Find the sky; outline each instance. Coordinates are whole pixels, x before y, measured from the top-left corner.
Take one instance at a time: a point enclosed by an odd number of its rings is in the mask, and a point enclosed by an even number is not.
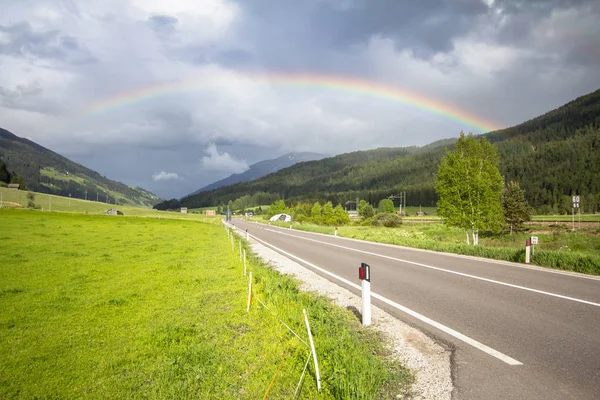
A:
[[[41,144],[112,179],[147,189],[164,198],[180,197],[231,174],[242,172],[251,164],[290,152],[308,151],[330,155],[380,147],[424,145],[442,138],[457,137],[461,131],[479,133],[510,126],[528,120],[600,87],[600,3],[596,0],[301,0],[0,0],[0,127]]]

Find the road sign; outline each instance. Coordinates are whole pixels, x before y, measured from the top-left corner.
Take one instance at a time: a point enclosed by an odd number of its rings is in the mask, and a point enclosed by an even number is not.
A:
[[[531,237],[531,242],[533,245],[537,245],[538,243],[538,237],[534,236]]]
[[[580,196],[578,195],[574,195],[576,196],[572,196],[573,206],[573,208],[580,208]]]

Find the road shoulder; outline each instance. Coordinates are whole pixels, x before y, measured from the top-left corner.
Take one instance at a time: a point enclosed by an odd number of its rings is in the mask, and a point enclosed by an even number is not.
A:
[[[406,324],[377,307],[373,306],[372,313],[373,328],[382,333],[389,341],[389,346],[394,356],[415,373],[416,380],[412,390],[414,394],[413,399],[451,399],[453,387],[451,372],[451,351],[445,348],[420,331]],[[251,239],[250,244],[253,251],[267,264],[282,273],[292,275],[301,281],[303,290],[314,291],[332,300],[339,306],[349,309],[360,310],[362,306],[360,297],[328,280],[284,256]]]

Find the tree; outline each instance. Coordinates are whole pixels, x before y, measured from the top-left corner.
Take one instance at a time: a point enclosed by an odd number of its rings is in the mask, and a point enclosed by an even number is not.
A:
[[[11,181],[11,175],[7,168],[6,164],[0,161],[0,182],[10,183]]]
[[[395,213],[395,208],[392,200],[388,199],[382,199],[379,203],[379,205],[378,209],[379,213]]]
[[[529,221],[531,219],[530,214],[530,208],[525,198],[525,191],[521,189],[519,183],[514,181],[509,181],[503,192],[502,203],[505,221],[510,227],[510,232],[512,235],[513,229],[518,231],[522,226],[525,221]]]
[[[359,208],[359,214],[363,219],[363,220],[374,216],[375,214],[374,207],[369,204],[365,202],[365,205],[361,208]]]
[[[338,204],[334,209],[333,211],[336,224],[341,225],[347,224],[351,222],[348,214],[344,209],[341,204]]]
[[[310,214],[312,221],[316,223],[320,223],[322,219],[321,212],[322,212],[322,208],[320,203],[319,202],[315,202],[311,210]]]
[[[35,208],[35,193],[33,192],[28,192],[27,194],[28,204],[28,208]]]
[[[10,183],[18,184],[20,185],[19,189],[22,190],[27,190],[23,177],[15,174],[13,173],[11,176],[11,181]]]
[[[439,199],[437,204],[438,214],[444,218],[446,224],[465,229],[469,244],[469,230],[471,230],[474,245],[478,244],[478,230],[498,231],[502,228],[503,214],[501,202],[502,184],[502,178],[499,171],[499,158],[494,147],[483,136],[479,139],[470,134],[466,137],[462,131],[456,145],[454,152],[447,151],[440,163],[438,169],[435,188]]]
[[[335,224],[334,217],[334,209],[331,201],[325,203],[322,210],[322,222],[327,225],[330,225]]]
[[[269,216],[272,216],[278,214],[284,213],[284,212],[286,208],[285,204],[283,200],[276,200],[270,207],[269,212]]]

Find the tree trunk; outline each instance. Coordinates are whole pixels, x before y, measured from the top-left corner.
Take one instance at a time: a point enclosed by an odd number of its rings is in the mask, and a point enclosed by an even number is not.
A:
[[[470,245],[469,234],[468,230],[465,231],[466,235],[466,241],[467,245]]]
[[[478,229],[473,229],[472,233],[473,237],[473,245],[478,245]]]

